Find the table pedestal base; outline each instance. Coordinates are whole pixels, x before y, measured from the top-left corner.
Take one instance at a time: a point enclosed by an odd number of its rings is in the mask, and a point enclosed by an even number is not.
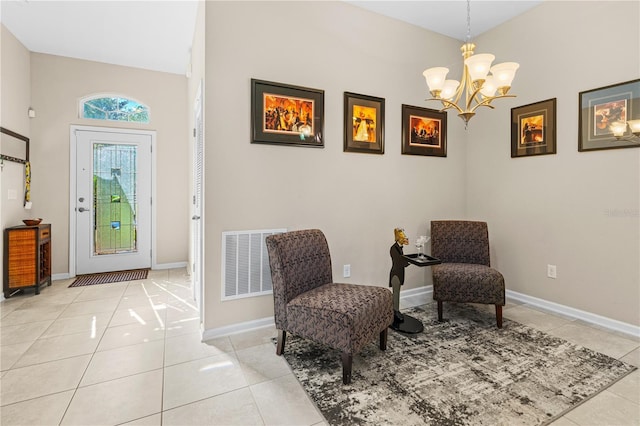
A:
[[[408,315],[404,314],[397,315],[400,313],[397,311],[395,316],[394,321],[390,327],[394,330],[409,334],[414,334],[422,332],[424,328],[423,324],[417,319]]]

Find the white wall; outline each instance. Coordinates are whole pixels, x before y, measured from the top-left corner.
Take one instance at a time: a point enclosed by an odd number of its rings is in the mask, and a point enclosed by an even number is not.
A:
[[[156,130],[157,197],[154,201],[157,213],[155,250],[157,263],[162,264],[186,262],[188,254],[189,198],[187,103],[187,84],[185,76],[151,71],[36,53],[31,53],[31,75],[32,105],[38,115],[32,122],[32,193],[34,214],[52,224],[52,261],[54,274],[68,273],[69,223],[69,135],[70,124]],[[99,93],[115,93],[129,96],[151,107],[151,122],[146,125],[83,119],[78,118],[78,102],[81,97]]]
[[[496,102],[496,111],[485,110],[470,123],[468,146],[467,206],[470,217],[488,220],[497,267],[504,273],[508,289],[631,324],[640,325],[640,148],[578,152],[578,92],[636,79],[640,76],[640,2],[546,2],[477,39],[478,51],[490,51],[496,55],[497,61],[512,60],[522,64],[512,90],[518,95],[516,99]],[[510,108],[544,100],[557,97],[557,154],[510,159]],[[557,264],[557,280],[547,278],[547,264]]]
[[[412,242],[418,234],[427,234],[429,220],[446,217],[462,217],[465,213],[466,156],[464,127],[455,115],[449,115],[448,158],[401,155],[401,104],[427,106],[424,100],[428,95],[422,73],[430,58],[437,56],[439,64],[459,62],[458,42],[340,2],[208,2],[206,10],[206,145],[205,328],[213,328],[273,315],[272,296],[220,302],[221,260],[221,232],[231,230],[320,228],[326,234],[332,254],[334,280],[387,287],[391,263],[388,250],[394,241],[393,228],[403,226]],[[267,80],[325,90],[325,149],[250,144],[250,139],[250,78]],[[343,152],[343,95],[345,91],[386,98],[385,154],[378,155]],[[404,289],[431,283],[428,268],[409,268]],[[342,264],[351,264],[352,278],[342,278]]]
[[[30,72],[30,52],[0,23],[0,103],[0,126],[30,138],[30,124],[27,112],[31,101]],[[0,174],[0,229],[16,225],[22,225],[21,219],[33,217],[32,212],[23,209],[24,195],[24,165],[17,163],[5,161]],[[18,198],[11,200],[7,199],[9,190],[16,191]],[[3,252],[3,238],[0,238],[0,252]],[[3,266],[0,266],[0,276],[2,276],[2,270]]]

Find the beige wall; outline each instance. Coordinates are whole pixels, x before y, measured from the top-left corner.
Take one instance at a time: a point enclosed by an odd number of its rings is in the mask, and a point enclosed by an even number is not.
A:
[[[30,52],[0,23],[1,37],[1,100],[1,114],[2,126],[28,137],[30,130],[30,122],[27,114],[31,99],[30,76]]]
[[[0,23],[0,126],[4,127],[25,136],[30,137],[30,123],[27,113],[31,100],[30,73],[30,55],[28,50]],[[23,208],[24,196],[24,168],[22,164],[5,161],[0,174],[0,229],[10,226],[22,225],[21,219],[33,217],[33,213]],[[17,191],[17,199],[13,200],[8,199],[9,190]],[[0,252],[2,252],[3,244],[3,239],[0,239]],[[2,270],[0,265],[0,276],[2,276]]]
[[[155,248],[157,264],[185,262],[188,254],[189,200],[188,146],[186,76],[170,74],[36,53],[31,53],[31,75],[32,105],[38,116],[32,122],[32,149],[33,177],[32,182],[33,212],[52,224],[53,258],[53,274],[68,273],[69,223],[69,137],[70,125],[82,125],[156,130],[157,134],[156,145],[156,198],[154,202],[157,214]],[[129,96],[148,105],[151,110],[151,121],[149,125],[127,124],[78,118],[78,102],[81,97],[99,93],[114,93]]]
[[[273,314],[272,295],[221,303],[221,232],[233,230],[321,228],[326,234],[332,254],[334,280],[387,287],[391,263],[388,250],[394,241],[393,228],[403,226],[412,242],[418,234],[426,234],[430,219],[463,216],[465,212],[466,153],[464,128],[454,114],[449,117],[448,158],[401,155],[401,104],[424,106],[427,89],[421,74],[429,58],[435,55],[445,64],[459,61],[458,42],[363,10],[341,2],[208,2],[206,8],[206,150],[205,329],[266,317]],[[325,90],[325,149],[250,144],[250,139],[250,78],[268,80]],[[345,91],[386,98],[385,155],[343,153],[343,95]],[[430,284],[428,268],[409,268],[404,289]],[[352,278],[342,278],[343,264],[351,264]]]
[[[548,2],[478,38],[479,51],[490,50],[500,60],[514,60],[522,64],[512,91],[519,95],[516,99],[501,102],[495,111],[486,110],[470,124],[468,146],[467,207],[470,216],[488,220],[498,269],[504,273],[508,289],[631,324],[640,325],[640,149],[630,149],[578,152],[578,92],[639,78],[640,71],[640,4],[636,2]],[[557,155],[510,159],[510,108],[544,100],[557,97]],[[547,278],[547,264],[557,264],[557,280]]]

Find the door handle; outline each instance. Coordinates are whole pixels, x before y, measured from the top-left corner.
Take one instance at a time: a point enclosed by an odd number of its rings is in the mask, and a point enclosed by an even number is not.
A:
[[[89,211],[89,209],[83,207],[79,207],[77,210],[79,211],[77,212],[82,212]]]
[[[192,220],[199,220],[200,218],[200,216],[196,215],[195,214],[192,218]]]

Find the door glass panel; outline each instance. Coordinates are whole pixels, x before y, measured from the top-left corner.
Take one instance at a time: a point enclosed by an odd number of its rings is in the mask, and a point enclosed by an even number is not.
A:
[[[93,227],[94,231],[93,248],[93,254],[98,255],[137,252],[137,228],[136,224],[137,206],[136,180],[137,176],[137,145],[95,143],[93,147],[93,198],[94,202],[93,215]]]

